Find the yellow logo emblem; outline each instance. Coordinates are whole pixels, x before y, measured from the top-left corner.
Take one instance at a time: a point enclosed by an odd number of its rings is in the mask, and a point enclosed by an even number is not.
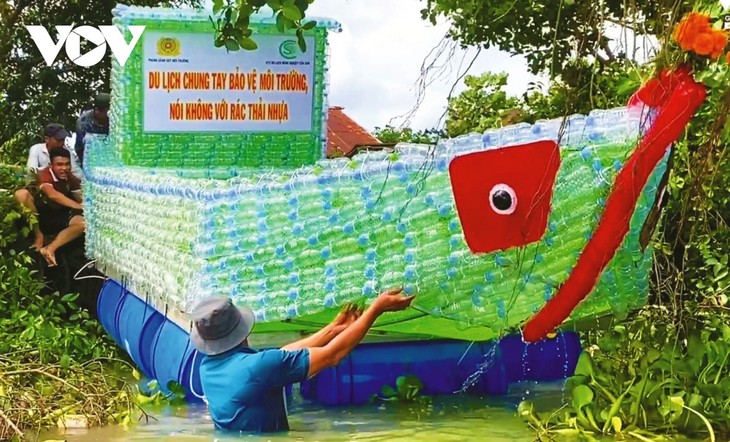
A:
[[[180,42],[176,38],[168,37],[163,37],[158,40],[157,45],[157,53],[161,56],[170,57],[179,56],[181,52],[180,49]]]

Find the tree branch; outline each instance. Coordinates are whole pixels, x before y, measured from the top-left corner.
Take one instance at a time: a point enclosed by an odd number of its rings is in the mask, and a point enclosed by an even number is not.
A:
[[[597,61],[603,66],[607,66],[610,64],[611,60],[602,56],[600,53],[596,52],[593,55],[595,56]]]
[[[609,47],[607,39],[602,39],[600,43],[601,49],[603,49],[607,55],[608,57],[608,61],[610,62],[615,61],[616,57],[615,56]]]
[[[633,25],[629,25],[618,20],[610,18],[604,18],[604,21],[613,24],[617,25],[632,31],[635,33],[638,33],[637,26]]]
[[[15,25],[19,18],[22,13],[23,9],[30,5],[30,0],[19,0],[16,5],[15,9],[8,19],[3,25],[3,29],[8,30],[11,34],[15,28]],[[10,49],[13,47],[13,39],[3,36],[2,40],[5,42],[0,47],[0,59],[6,59]]]
[[[15,25],[22,12],[26,7],[30,5],[30,0],[19,0],[12,14],[7,21],[4,26],[10,28]]]
[[[24,440],[25,439],[24,434],[17,426],[14,422],[7,417],[4,412],[0,409],[0,419],[1,419],[6,422],[9,427],[13,430],[19,438],[20,440]]]

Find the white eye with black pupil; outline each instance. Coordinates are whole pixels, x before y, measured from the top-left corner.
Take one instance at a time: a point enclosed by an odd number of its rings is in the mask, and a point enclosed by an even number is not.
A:
[[[491,189],[489,197],[490,206],[497,214],[504,215],[510,215],[516,210],[517,204],[517,197],[515,191],[509,186],[505,184],[497,184]]]

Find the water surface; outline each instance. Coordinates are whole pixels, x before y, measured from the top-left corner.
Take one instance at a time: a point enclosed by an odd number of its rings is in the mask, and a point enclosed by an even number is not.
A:
[[[192,405],[153,411],[154,420],[128,427],[112,426],[82,430],[55,431],[44,435],[39,440],[63,439],[70,442],[115,441],[157,442],[161,440],[188,441],[331,441],[354,440],[379,441],[458,441],[473,440],[503,442],[533,442],[536,435],[517,415],[516,408],[522,398],[532,399],[540,410],[559,407],[563,400],[562,383],[542,384],[527,383],[514,386],[508,396],[482,398],[468,395],[432,397],[432,405],[380,402],[350,407],[326,407],[296,398],[290,408],[289,419],[291,432],[261,436],[223,434],[214,430],[205,405]]]

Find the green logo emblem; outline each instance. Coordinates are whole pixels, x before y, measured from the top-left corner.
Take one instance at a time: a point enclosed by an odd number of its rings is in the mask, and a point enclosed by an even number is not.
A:
[[[295,40],[286,40],[280,44],[279,48],[279,52],[281,56],[285,59],[290,60],[296,58],[298,53],[298,48],[297,44]]]

